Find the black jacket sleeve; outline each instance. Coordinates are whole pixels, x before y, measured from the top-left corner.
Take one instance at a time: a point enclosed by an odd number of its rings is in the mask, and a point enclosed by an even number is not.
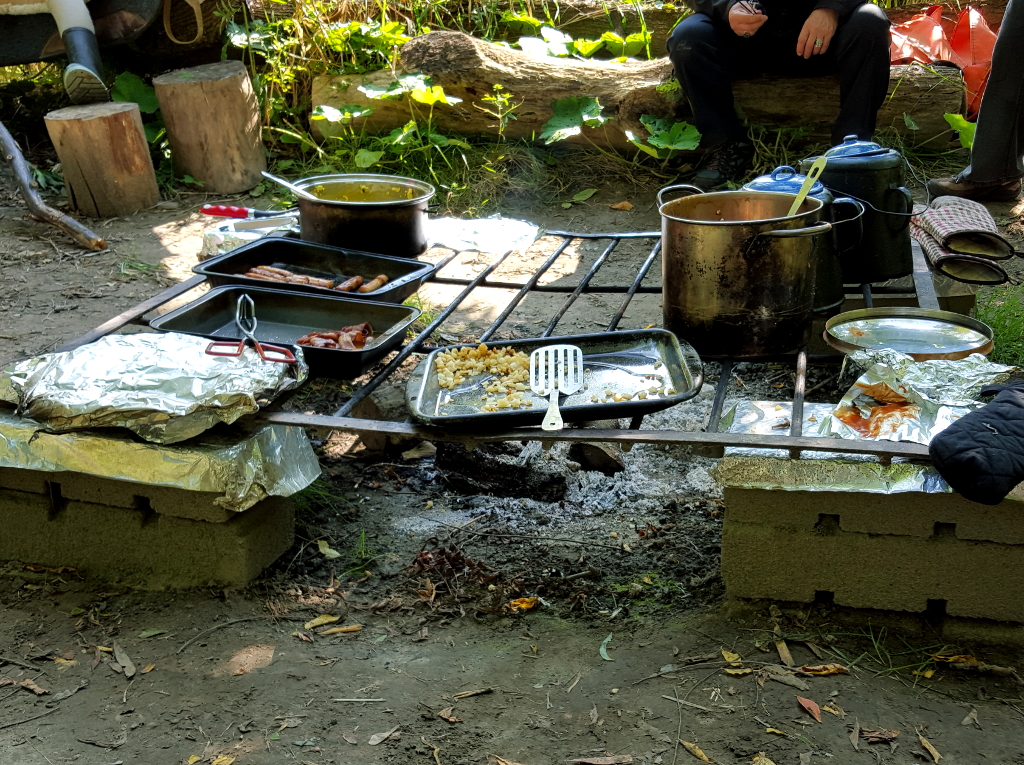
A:
[[[728,24],[728,16],[730,8],[739,0],[687,0],[687,4],[694,12],[704,14],[721,23]],[[838,0],[822,0],[829,2],[834,2]]]
[[[847,19],[856,8],[864,4],[866,0],[817,0],[813,9],[828,9],[836,11],[840,21]]]

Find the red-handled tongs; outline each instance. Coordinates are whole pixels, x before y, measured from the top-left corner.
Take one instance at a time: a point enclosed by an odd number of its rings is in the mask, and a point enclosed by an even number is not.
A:
[[[239,357],[244,351],[246,340],[251,341],[255,349],[263,361],[290,364],[296,364],[297,360],[291,350],[286,347],[261,343],[254,337],[257,326],[254,303],[251,297],[247,294],[241,294],[237,301],[235,318],[236,324],[246,338],[238,341],[213,341],[207,347],[205,353],[214,356]]]

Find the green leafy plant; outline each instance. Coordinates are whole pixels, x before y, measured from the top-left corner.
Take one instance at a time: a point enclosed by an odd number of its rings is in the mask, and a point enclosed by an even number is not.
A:
[[[608,120],[602,113],[602,107],[597,98],[589,97],[568,97],[552,102],[553,115],[542,127],[540,138],[549,144],[582,134],[582,127],[596,128],[603,125]]]
[[[520,37],[518,43],[524,52],[539,56],[567,57],[572,53],[573,41],[572,37],[549,26],[545,26],[540,29],[541,37]]]
[[[977,124],[966,121],[965,115],[945,113],[943,116],[952,129],[958,132],[960,142],[962,147],[970,150],[973,146]]]
[[[504,140],[504,132],[509,121],[516,119],[514,112],[523,102],[515,102],[511,93],[502,84],[494,84],[492,94],[483,97],[482,101],[489,106],[481,106],[473,103],[473,106],[498,120],[498,130],[499,140]]]
[[[633,33],[623,37],[613,31],[608,31],[602,35],[601,40],[614,57],[622,59],[634,57],[649,46],[651,41],[651,36],[649,32],[645,31]]]

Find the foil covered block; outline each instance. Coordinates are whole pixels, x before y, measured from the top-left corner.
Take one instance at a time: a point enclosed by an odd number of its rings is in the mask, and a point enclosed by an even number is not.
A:
[[[291,233],[298,234],[298,213],[282,213],[281,217],[235,220],[219,224],[206,231],[203,236],[203,241],[199,256],[200,261],[229,252],[241,246],[258,240],[275,233]]]
[[[111,479],[185,490],[224,494],[215,503],[231,511],[242,512],[268,496],[290,496],[311,484],[320,475],[320,466],[304,430],[298,427],[270,425],[249,436],[239,437],[206,435],[184,444],[171,446],[143,443],[126,434],[90,431],[57,434],[48,432],[37,422],[0,410],[0,467],[29,469],[47,472],[71,471]]]
[[[830,415],[834,407],[830,404],[804,404],[803,436],[821,438],[822,450],[803,450],[801,460],[791,459],[788,450],[739,447],[728,447],[712,473],[717,482],[726,487],[771,490],[823,492],[843,492],[850,491],[879,494],[913,492],[934,494],[954,492],[930,462],[918,462],[896,457],[888,464],[883,464],[875,456],[828,452],[828,437],[816,432],[817,426]],[[732,433],[790,435],[792,405],[788,402],[743,400],[735,404],[722,419],[720,430]],[[1009,500],[1024,501],[1024,483],[1007,496]]]
[[[102,427],[120,427],[129,429],[147,441],[165,444],[176,443],[199,435],[218,423],[232,423],[241,416],[259,411],[259,399],[271,400],[285,390],[303,383],[309,372],[298,348],[294,351],[299,364],[266,363],[248,346],[240,357],[209,356],[205,352],[209,340],[177,333],[110,335],[68,352],[43,355],[19,362],[0,374],[0,398],[16,405],[18,414],[53,432]]]
[[[927,445],[933,437],[965,414],[985,404],[975,398],[983,387],[1007,381],[1016,368],[990,362],[980,353],[958,360],[936,360],[917,362],[907,355],[888,349],[856,351],[848,357],[849,362],[866,369],[831,413],[823,419],[818,429],[819,435],[855,439],[909,441]]]
[[[475,251],[500,254],[514,250],[526,249],[536,240],[541,232],[537,226],[528,222],[498,216],[491,218],[465,219],[445,217],[428,219],[427,234],[432,246],[443,246],[459,251]]]

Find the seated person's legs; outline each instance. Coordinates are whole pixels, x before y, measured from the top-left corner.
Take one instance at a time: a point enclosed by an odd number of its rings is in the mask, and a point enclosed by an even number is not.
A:
[[[731,82],[738,38],[732,31],[716,24],[707,15],[696,13],[679,22],[668,39],[668,50],[678,78],[692,109],[695,125],[701,134],[701,147],[710,151],[708,160],[692,180],[696,185],[710,189],[742,176],[749,165],[753,155],[752,145],[747,141],[745,129],[735,112]]]
[[[109,94],[102,78],[102,65],[92,20],[84,0],[48,0],[48,7],[56,22],[64,43],[69,62],[63,76],[64,86],[72,102],[77,104],[109,101]]]
[[[840,78],[840,112],[832,130],[832,144],[841,143],[847,135],[855,135],[864,140],[870,139],[875,129],[878,111],[887,96],[890,77],[890,23],[884,11],[874,4],[868,3],[856,8],[849,18],[840,23],[830,47],[830,55],[834,50],[835,68]]]

